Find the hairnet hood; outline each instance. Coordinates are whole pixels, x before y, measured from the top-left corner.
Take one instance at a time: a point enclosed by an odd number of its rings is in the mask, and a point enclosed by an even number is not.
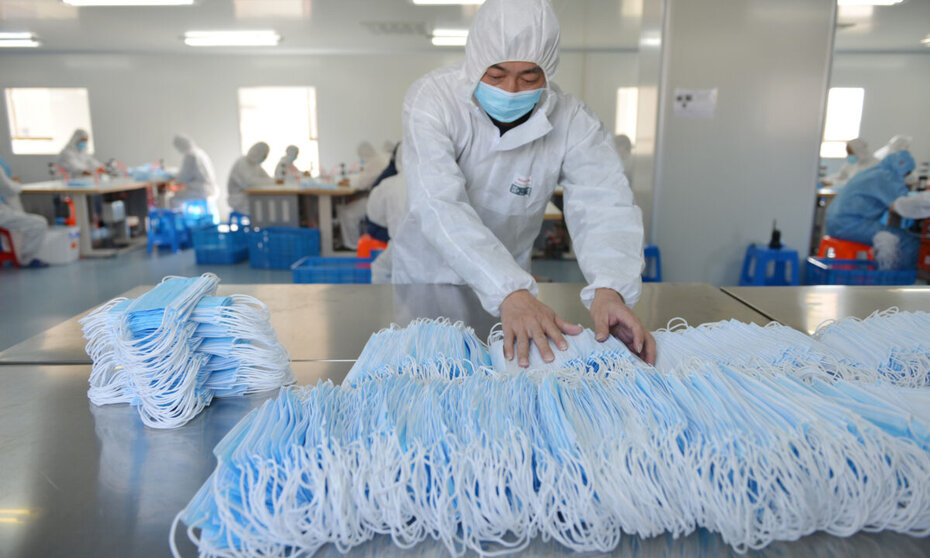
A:
[[[560,33],[558,20],[548,0],[488,0],[478,11],[469,32],[466,47],[465,73],[469,84],[473,89],[487,69],[494,64],[511,61],[533,62],[543,70],[547,81],[554,77],[558,69]]]
[[[189,153],[194,149],[194,144],[192,140],[187,136],[182,134],[177,134],[173,139],[173,145],[180,153],[185,154]]]
[[[297,146],[293,145],[289,145],[288,147],[287,145],[285,152],[287,157],[296,157],[299,153],[299,149]]]
[[[82,129],[76,129],[73,133],[67,144],[68,147],[76,148],[78,143],[83,140],[86,141],[90,138],[88,132]]]
[[[864,160],[870,158],[870,153],[867,142],[861,138],[856,138],[847,142],[847,146],[857,158]]]
[[[879,165],[887,170],[891,171],[894,175],[902,178],[915,169],[916,165],[914,160],[908,150],[903,150],[888,154]]]
[[[259,164],[266,159],[270,151],[270,148],[268,144],[264,142],[259,142],[250,147],[246,155],[246,159],[253,164]]]

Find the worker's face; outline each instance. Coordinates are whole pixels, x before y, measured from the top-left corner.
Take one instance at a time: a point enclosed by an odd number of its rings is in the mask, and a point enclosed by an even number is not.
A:
[[[520,62],[512,61],[498,63],[490,66],[480,80],[485,83],[511,93],[533,90],[545,87],[546,79],[542,69],[532,62]]]

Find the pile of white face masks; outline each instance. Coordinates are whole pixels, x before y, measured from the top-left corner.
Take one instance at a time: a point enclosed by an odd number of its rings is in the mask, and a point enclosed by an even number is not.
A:
[[[570,347],[552,364],[541,363],[536,352],[530,369],[514,369],[500,357],[499,335],[493,333],[489,350],[476,348],[471,330],[444,322],[419,321],[405,329],[388,329],[373,336],[347,382],[289,389],[244,418],[215,449],[217,469],[175,521],[184,521],[202,556],[291,556],[332,544],[341,553],[384,533],[405,549],[430,538],[441,542],[453,555],[471,551],[484,555],[523,549],[539,536],[576,551],[612,551],[627,536],[684,535],[705,527],[739,552],[821,531],[845,537],[861,530],[890,530],[917,535],[930,534],[930,389],[897,386],[894,378],[840,345],[826,343],[830,329],[821,332],[822,343],[782,326],[760,327],[731,321],[657,332],[659,366],[646,366],[615,339],[599,345],[590,331],[568,339]],[[893,346],[874,339],[874,352],[910,355],[930,334],[896,337],[894,327],[911,327],[929,315],[900,313],[899,320],[874,325]]]
[[[225,297],[212,296],[219,282],[216,275],[208,273],[196,278],[167,277],[153,289],[136,299],[117,298],[106,303],[81,320],[87,351],[93,362],[88,395],[94,405],[129,403],[136,406],[144,423],[153,428],[172,428],[182,426],[192,419],[216,397],[233,396],[274,389],[294,382],[287,351],[278,341],[269,320],[269,312],[262,302],[242,294]]]

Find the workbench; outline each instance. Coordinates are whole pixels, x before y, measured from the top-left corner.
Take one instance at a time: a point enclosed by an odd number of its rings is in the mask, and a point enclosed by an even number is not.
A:
[[[275,392],[217,400],[185,427],[166,431],[144,428],[135,409],[126,405],[95,407],[86,397],[90,369],[76,317],[1,353],[0,373],[0,556],[161,557],[169,555],[169,534],[172,521],[215,468],[214,446],[245,414],[275,396]],[[342,381],[370,334],[392,322],[404,324],[416,317],[446,316],[468,322],[483,338],[496,320],[483,311],[471,291],[460,286],[264,285],[220,285],[220,294],[242,293],[258,297],[270,307],[272,324],[293,358],[291,365],[299,385],[313,385],[322,380]],[[787,321],[790,315],[777,312],[790,298],[799,307],[814,307],[812,320],[831,307],[829,300],[847,301],[834,306],[846,315],[861,315],[896,304],[903,307],[914,299],[926,305],[930,290],[906,291],[890,288],[844,294],[823,287],[773,291],[768,294],[727,288],[728,295],[707,284],[646,284],[636,311],[649,329],[663,328],[671,317],[682,316],[693,325],[730,318],[764,324],[776,315]],[[884,532],[843,538],[817,533],[793,542],[777,543],[742,556],[920,557],[930,555],[930,540]],[[627,536],[612,556],[739,556],[717,535],[701,530],[677,540],[666,534],[649,539]],[[590,326],[590,318],[578,299],[580,284],[541,284],[539,297],[567,320]],[[379,536],[346,556],[446,556],[446,549],[433,540],[406,551],[394,545],[387,536]],[[561,545],[537,540],[517,556],[572,556]],[[183,556],[197,556],[181,525],[175,539]],[[324,547],[316,556],[340,556],[333,547]],[[137,287],[125,294],[136,297],[151,287]],[[747,306],[742,299],[751,299],[759,310]]]

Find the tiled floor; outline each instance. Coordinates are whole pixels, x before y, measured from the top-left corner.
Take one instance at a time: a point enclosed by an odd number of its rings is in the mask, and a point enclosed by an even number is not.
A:
[[[204,266],[196,265],[193,250],[185,250],[175,254],[164,252],[150,256],[143,248],[109,259],[83,259],[71,265],[34,269],[18,269],[7,266],[0,270],[0,351],[41,332],[69,318],[139,285],[153,285],[168,275],[194,276],[207,271],[215,272],[223,283],[292,283],[292,273],[288,270],[270,270],[254,269],[245,262],[230,266]],[[541,281],[576,282],[584,280],[575,260],[540,260],[533,263],[533,271]]]

